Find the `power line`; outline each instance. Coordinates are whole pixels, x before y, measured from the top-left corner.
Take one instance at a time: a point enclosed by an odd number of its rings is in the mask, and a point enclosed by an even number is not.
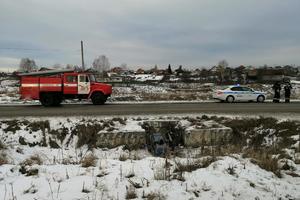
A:
[[[0,50],[5,50],[20,51],[42,51],[46,52],[44,51],[60,52],[66,51],[69,52],[80,52],[80,49],[72,50],[68,50],[52,49],[43,49],[27,48],[11,47],[0,47]]]

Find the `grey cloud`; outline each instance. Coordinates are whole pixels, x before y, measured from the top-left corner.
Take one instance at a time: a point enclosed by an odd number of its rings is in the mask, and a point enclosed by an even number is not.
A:
[[[280,64],[291,63],[300,64],[299,52],[300,46],[300,28],[298,24],[300,2],[296,0],[247,0],[243,1],[237,0],[166,0],[162,1],[156,0],[149,1],[145,0],[116,0],[108,1],[90,0],[86,1],[74,0],[47,1],[29,0],[20,1],[2,0],[0,8],[0,20],[1,24],[0,35],[0,67],[5,65],[4,58],[18,59],[22,57],[31,57],[36,59],[40,65],[50,65],[56,63],[67,63],[80,64],[79,43],[81,39],[85,41],[87,63],[91,64],[96,55],[105,54],[109,57],[113,66],[124,62],[136,66],[146,66],[174,64],[181,64],[189,66],[215,65],[220,59],[227,59],[232,65],[245,64]],[[12,47],[21,49],[15,51],[6,49]],[[21,50],[26,49],[40,49],[41,51]]]

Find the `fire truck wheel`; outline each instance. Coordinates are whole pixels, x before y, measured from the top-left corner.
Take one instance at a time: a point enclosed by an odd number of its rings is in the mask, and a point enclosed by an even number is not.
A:
[[[45,93],[41,95],[40,100],[41,104],[46,107],[53,106],[54,104],[54,95],[50,93]]]
[[[101,105],[105,103],[106,99],[103,93],[99,92],[97,92],[93,94],[91,98],[94,105]]]
[[[54,99],[54,104],[52,105],[56,106],[60,106],[60,105],[62,101],[62,97],[60,95],[56,95]]]

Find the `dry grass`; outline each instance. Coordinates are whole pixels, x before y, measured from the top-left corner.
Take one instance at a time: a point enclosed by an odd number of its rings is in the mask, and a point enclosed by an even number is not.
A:
[[[1,152],[0,155],[0,166],[5,164],[9,164],[8,163],[7,155],[3,152]]]
[[[206,158],[194,160],[187,160],[187,162],[179,162],[175,161],[176,167],[174,171],[175,173],[177,172],[181,173],[184,172],[191,172],[201,168],[205,168],[209,166],[212,163],[216,161],[215,157],[206,157]]]
[[[142,155],[141,157],[135,150],[133,153],[131,152],[128,153],[130,154],[126,153],[121,153],[119,157],[120,162],[121,161],[125,161],[129,159],[132,160],[140,160],[142,159]]]
[[[201,162],[198,160],[194,161],[180,162],[176,162],[176,167],[174,171],[175,173],[178,172],[191,172],[196,170],[200,168],[201,168]]]
[[[89,167],[93,166],[94,168],[96,165],[97,157],[95,155],[91,154],[90,154],[86,156],[81,160],[81,166],[86,168]]]
[[[156,169],[154,172],[154,180],[167,180],[164,169],[160,168],[162,169]]]
[[[267,171],[273,172],[276,176],[281,177],[281,174],[280,169],[278,165],[278,159],[273,157],[270,153],[264,150],[259,150],[261,151],[251,149],[251,150],[246,151],[246,153],[242,156],[246,157],[251,158],[251,162],[258,165],[261,168]]]
[[[286,174],[291,176],[294,177],[300,177],[300,175],[294,172],[286,172]]]

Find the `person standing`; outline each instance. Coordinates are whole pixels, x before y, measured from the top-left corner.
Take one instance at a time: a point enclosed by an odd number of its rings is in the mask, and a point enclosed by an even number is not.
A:
[[[285,84],[284,88],[285,94],[285,103],[289,103],[290,102],[290,98],[292,86],[290,82],[288,80]]]
[[[276,81],[273,86],[272,89],[273,87],[274,93],[273,102],[275,103],[279,103],[280,101],[280,94],[281,86],[279,81]]]

